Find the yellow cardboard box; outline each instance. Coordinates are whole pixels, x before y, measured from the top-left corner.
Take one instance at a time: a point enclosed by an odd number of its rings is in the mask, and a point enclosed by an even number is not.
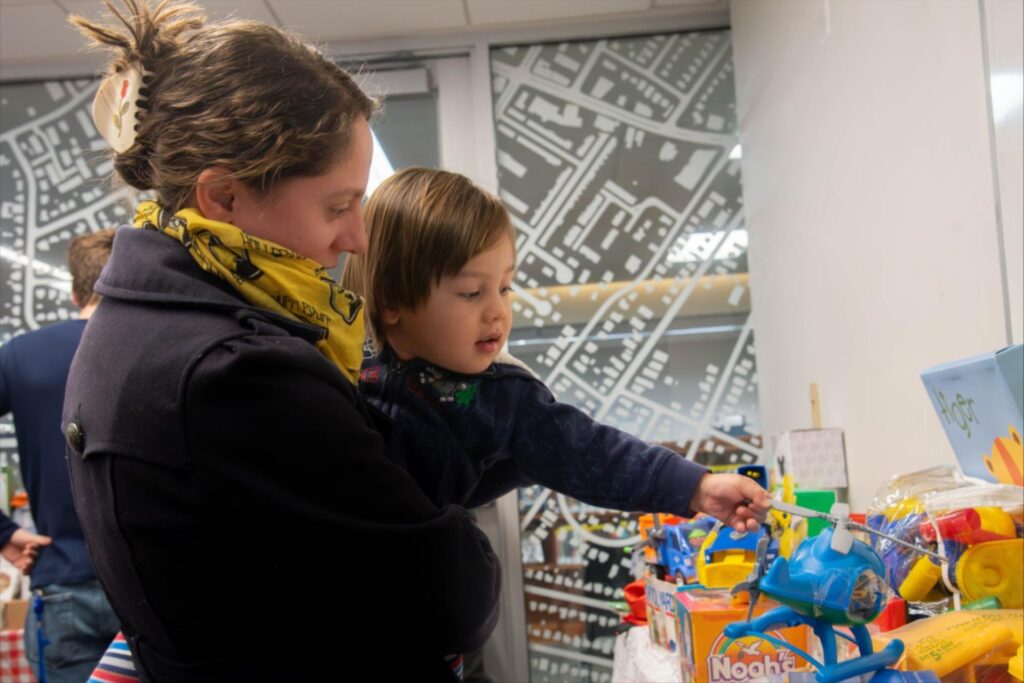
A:
[[[755,681],[802,669],[809,664],[792,650],[777,647],[768,641],[750,636],[733,641],[722,633],[726,625],[746,619],[747,605],[734,603],[727,590],[693,590],[677,592],[676,611],[680,629],[682,679],[684,683],[732,683]],[[804,626],[773,630],[768,634],[803,650],[807,651],[808,629]],[[755,617],[780,605],[771,600],[762,599],[755,608]]]

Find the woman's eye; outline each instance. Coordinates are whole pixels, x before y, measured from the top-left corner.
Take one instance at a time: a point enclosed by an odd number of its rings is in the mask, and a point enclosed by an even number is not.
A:
[[[345,206],[347,207],[332,208],[331,211],[334,215],[339,216],[343,214],[349,210],[349,207]]]

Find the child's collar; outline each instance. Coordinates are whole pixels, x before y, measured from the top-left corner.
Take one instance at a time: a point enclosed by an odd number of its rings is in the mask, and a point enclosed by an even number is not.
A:
[[[497,376],[497,369],[493,361],[482,373],[470,374],[462,373],[445,368],[420,357],[414,357],[408,360],[401,360],[391,346],[385,341],[378,356],[380,363],[388,368],[389,372],[396,373],[404,373],[411,369],[430,368],[444,375],[466,378],[491,378]]]

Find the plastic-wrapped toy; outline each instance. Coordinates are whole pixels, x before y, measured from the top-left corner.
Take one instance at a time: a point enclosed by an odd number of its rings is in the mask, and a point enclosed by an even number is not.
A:
[[[873,638],[876,648],[896,638],[904,644],[904,652],[901,667],[909,671],[927,669],[950,683],[1009,683],[1007,671],[1013,672],[1013,659],[1024,638],[1024,614],[1021,609],[981,609],[952,611],[911,622],[893,631],[878,634]]]
[[[900,596],[918,605],[918,611],[940,613],[949,607],[979,602],[999,607],[1016,608],[1024,606],[1024,544],[1021,527],[1024,516],[1024,498],[1020,488],[1012,485],[975,484],[966,480],[951,468],[941,467],[897,477],[883,486],[869,510],[867,520],[870,527],[911,544],[928,546],[945,559],[943,564],[913,553],[885,538],[875,539],[874,544],[886,567],[888,582]]]
[[[871,681],[904,681],[903,674],[886,668],[897,662],[903,652],[903,644],[895,639],[879,652],[875,652],[866,625],[877,617],[887,602],[884,564],[873,548],[853,536],[852,531],[876,532],[849,520],[849,507],[843,503],[834,505],[830,515],[776,501],[773,506],[790,514],[825,519],[832,525],[817,536],[803,541],[789,559],[778,557],[764,575],[762,564],[754,562],[755,570],[747,580],[735,586],[733,592],[748,592],[752,605],[762,593],[785,605],[750,621],[733,623],[726,627],[725,634],[732,639],[752,635],[772,641],[766,632],[775,628],[805,624],[811,627],[821,643],[825,662],[819,662],[806,653],[800,652],[818,670],[815,679],[820,683],[834,683],[867,674],[873,675]],[[860,653],[859,657],[838,663],[837,636],[854,641]],[[834,626],[849,626],[854,638],[835,630]],[[940,558],[926,550],[918,548],[918,552]]]

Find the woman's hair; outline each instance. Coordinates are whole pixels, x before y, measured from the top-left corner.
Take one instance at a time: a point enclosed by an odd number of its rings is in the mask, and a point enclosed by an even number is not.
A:
[[[201,171],[214,165],[228,169],[232,176],[263,192],[288,177],[319,175],[346,155],[352,124],[359,117],[368,119],[377,105],[345,71],[312,47],[276,28],[254,21],[207,23],[201,9],[192,3],[163,0],[152,6],[148,0],[122,0],[125,14],[105,0],[106,7],[121,25],[105,26],[74,15],[70,19],[96,46],[106,46],[114,52],[108,74],[134,65],[144,71],[140,119],[134,144],[126,152],[115,155],[115,170],[126,183],[140,190],[155,190],[161,206],[173,212],[183,208],[192,194]]]
[[[343,286],[365,297],[370,334],[375,347],[379,350],[385,340],[381,323],[383,311],[389,308],[405,307],[414,310],[428,299],[433,288],[445,277],[456,275],[470,259],[494,245],[503,237],[508,237],[515,248],[515,233],[508,213],[498,198],[485,191],[460,174],[440,170],[412,167],[397,172],[377,187],[365,206],[364,217],[369,246],[365,256],[351,254],[347,257],[342,277]]]

